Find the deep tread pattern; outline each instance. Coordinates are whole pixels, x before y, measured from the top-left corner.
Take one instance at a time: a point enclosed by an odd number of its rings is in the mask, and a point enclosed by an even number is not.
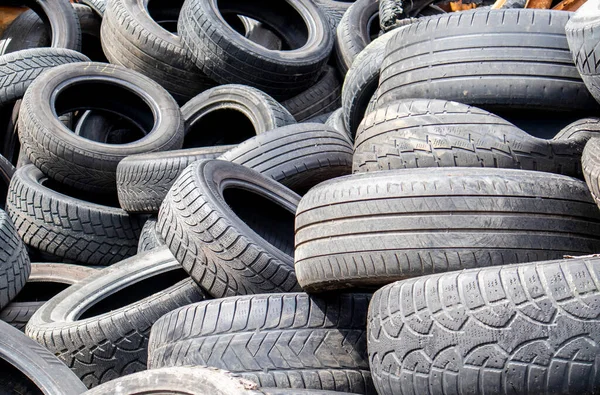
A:
[[[146,221],[142,229],[139,240],[137,252],[140,253],[149,251],[165,244],[157,230],[157,217],[153,216]]]
[[[559,133],[554,139],[548,140],[533,137],[502,118],[481,109],[458,103],[439,100],[414,99],[398,101],[382,107],[367,115],[360,127],[356,137],[352,171],[357,172],[410,168],[439,167],[491,167],[543,171],[583,178],[581,166],[581,155],[587,140],[592,135],[600,136],[592,130],[597,123],[592,118],[587,122],[579,121]]]
[[[8,215],[4,211],[0,210],[0,309],[5,308],[24,286],[30,274],[31,266],[29,258],[25,247]]]
[[[318,183],[333,178],[351,173],[352,146],[348,138],[339,132],[321,124],[304,123],[291,125],[266,132],[250,139],[225,153],[219,159],[227,160],[253,169],[264,175],[277,181],[298,193],[303,193]]]
[[[293,115],[297,122],[302,122],[313,117],[331,112],[340,107],[341,103],[341,84],[337,76],[337,72],[332,66],[326,66],[321,76],[315,85],[304,92],[283,102],[282,105]]]
[[[379,395],[462,393],[473,392],[489,394],[549,394],[565,393],[594,394],[600,390],[599,381],[600,323],[598,314],[600,299],[600,259],[595,257],[477,269],[428,276],[394,283],[376,292],[369,308],[368,329],[368,345],[370,368]]]
[[[32,165],[27,165],[17,170],[11,181],[7,203],[7,210],[20,236],[27,245],[61,258],[78,263],[94,265],[110,265],[136,254],[138,240],[144,219],[129,215],[121,209],[99,205],[72,198],[48,189],[39,183],[44,177],[42,173]]]
[[[176,310],[159,319],[152,328],[149,346],[149,368],[190,365],[208,365],[238,373],[264,387],[303,388],[343,391],[362,394],[374,394],[366,357],[366,335],[365,330],[366,316],[370,295],[364,294],[351,294],[331,295],[326,298],[314,298],[302,293],[244,296],[202,302]]]
[[[296,216],[296,238],[295,267],[299,282],[307,292],[362,286],[374,286],[416,276],[463,269],[561,258],[565,255],[593,254],[600,250],[600,213],[583,182],[570,177],[548,173],[522,170],[477,168],[446,168],[440,171],[425,168],[396,170],[357,174],[322,183],[309,191],[300,202]]]
[[[135,212],[158,213],[160,206],[172,185],[187,166],[196,161],[206,159],[215,159],[235,146],[223,146],[207,147],[127,156],[117,167],[117,190],[121,207],[128,212]]]
[[[119,282],[121,290],[141,280],[178,267],[177,263],[165,248],[136,256],[105,269],[72,286],[52,299],[38,310],[31,319],[26,328],[26,334],[51,351],[69,367],[90,388],[111,380],[146,369],[148,339],[152,324],[163,315],[177,308],[203,300],[205,296],[191,280],[185,280],[136,302],[100,315],[79,320],[66,316],[69,312],[81,310],[84,304],[93,303],[96,295],[102,295],[106,288]]]
[[[34,48],[20,51],[0,56],[0,106],[2,106],[22,98],[30,84],[44,71],[56,66],[64,64],[89,61],[89,58],[82,54],[73,50],[57,48]]]
[[[594,138],[589,141],[585,147],[582,157],[582,166],[586,182],[594,199],[600,208],[600,138]]]

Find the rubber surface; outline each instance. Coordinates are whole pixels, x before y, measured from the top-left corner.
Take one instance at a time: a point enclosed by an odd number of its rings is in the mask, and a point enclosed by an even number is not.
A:
[[[16,296],[24,286],[30,274],[30,261],[26,249],[15,228],[9,216],[2,210],[0,210],[0,309],[6,307]]]
[[[337,75],[337,71],[332,66],[326,66],[317,83],[310,88],[298,95],[283,102],[282,105],[293,115],[297,122],[302,122],[316,116],[331,112],[340,107],[341,103],[341,84]]]
[[[600,208],[600,138],[594,138],[587,143],[582,156],[582,163],[584,176],[587,184],[594,199]]]

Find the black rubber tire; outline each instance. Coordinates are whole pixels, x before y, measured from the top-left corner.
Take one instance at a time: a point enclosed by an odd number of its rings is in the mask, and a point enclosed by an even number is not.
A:
[[[101,31],[102,17],[90,7],[86,5],[73,3],[73,6],[80,22],[82,33],[82,47],[81,52],[90,58],[91,61],[98,62],[109,63],[103,51],[101,43]]]
[[[385,47],[395,33],[387,33],[374,40],[365,47],[356,57],[346,75],[343,86],[342,93],[342,107],[344,112],[343,116],[345,127],[352,139],[354,140],[359,125],[366,114],[366,110],[370,101],[378,88],[380,69],[384,59]]]
[[[414,99],[394,102],[379,108],[366,116],[359,128],[354,147],[353,168],[354,173],[384,170],[435,167],[485,167],[508,168],[549,172],[582,178],[581,155],[588,139],[591,134],[580,129],[578,134],[571,126],[571,138],[565,138],[569,130],[565,131],[554,139],[548,140],[534,137],[502,118],[478,108],[459,103],[440,100]]]
[[[106,7],[106,0],[78,0],[79,3],[87,5],[99,15],[103,17]]]
[[[48,178],[33,165],[27,165],[18,169],[12,179],[7,202],[7,210],[14,223],[19,235],[27,245],[66,261],[82,264],[106,266],[136,254],[139,235],[145,219],[137,216],[130,216],[113,202],[113,207],[85,201],[92,196],[81,193],[75,195],[72,190],[56,191],[57,185],[48,185]]]
[[[225,23],[219,9],[217,0],[190,0],[185,2],[180,15],[178,30],[183,43],[190,51],[195,64],[210,77],[223,84],[238,83],[255,87],[271,95],[278,100],[284,100],[310,88],[317,80],[331,52],[333,45],[333,37],[324,13],[310,0],[263,1],[260,4],[243,0],[230,0],[226,3],[218,3],[223,7],[222,12],[246,16],[263,23],[276,32],[292,50],[280,51],[271,51],[244,38]]]
[[[299,283],[308,292],[367,286],[378,286],[405,278],[452,270],[561,258],[565,255],[590,254],[600,250],[600,213],[583,182],[566,176],[522,170],[475,168],[448,168],[438,172],[427,169],[407,169],[355,175],[326,182],[312,189],[302,200],[297,210],[295,267]]]
[[[322,181],[350,174],[353,148],[348,138],[337,131],[323,124],[309,123],[302,123],[279,128],[262,134],[250,139],[227,152],[219,158],[251,168],[291,189],[301,195]]]
[[[0,155],[0,209],[5,211],[5,204],[9,189],[10,182],[16,170],[15,168],[7,159]]]
[[[102,25],[102,43],[104,51],[111,63],[120,65],[139,72],[154,80],[170,92],[181,105],[199,93],[216,85],[214,81],[207,77],[193,62],[178,35],[163,28],[150,14],[148,10],[149,0],[111,0],[107,6]],[[163,1],[155,11],[157,16],[162,12],[166,19],[177,18],[182,1]]]
[[[463,393],[477,389],[477,393],[504,394],[541,394],[570,393],[591,394],[600,392],[597,354],[600,323],[592,304],[599,292],[596,274],[600,269],[600,260],[596,257],[503,266],[499,268],[485,268],[433,275],[394,283],[376,292],[369,308],[368,346],[370,366],[377,391],[381,395],[408,393],[422,394]]]
[[[158,220],[158,229],[164,240],[183,267],[197,283],[213,297],[219,297],[253,293],[292,292],[300,290],[295,276],[293,262],[293,218],[300,197],[277,182],[241,165],[219,160],[208,160],[194,163],[184,170],[167,195],[160,209]],[[191,222],[185,219],[192,214],[197,220]],[[223,194],[227,189],[234,190],[235,194]]]
[[[6,323],[0,321],[0,330],[2,334],[0,338],[0,367],[0,391],[5,394],[35,394],[58,395],[79,395],[87,389],[72,371],[46,349],[30,339],[18,330]]]
[[[576,111],[587,112],[597,112],[600,107],[587,91],[572,60],[564,34],[564,27],[572,13],[559,11],[535,9],[474,10],[428,18],[400,29],[389,42],[381,70],[377,101],[378,107],[400,99],[419,98],[449,100],[473,105],[501,115],[500,111],[540,111],[548,113]]]
[[[97,271],[96,269],[89,267],[65,264],[33,263],[31,266],[31,273],[24,287],[13,301],[0,311],[0,320],[10,324],[23,332],[27,323],[33,314],[45,303],[63,289],[61,286],[67,287],[84,279]]]
[[[587,142],[590,138],[600,137],[600,118],[590,117],[578,120],[568,125],[555,135],[554,140],[570,140]]]
[[[345,126],[343,118],[343,108],[339,108],[330,115],[325,124],[325,125],[330,127],[336,130],[341,133],[341,134],[350,138]]]
[[[341,84],[337,75],[337,71],[332,66],[326,66],[321,76],[316,84],[307,90],[298,95],[283,102],[282,105],[293,115],[297,122],[302,122],[306,120],[322,114],[329,113],[340,107],[341,103]]]
[[[592,138],[586,145],[582,157],[582,166],[586,182],[593,197],[600,208],[600,138]]]
[[[364,394],[375,394],[371,381],[366,355],[366,329],[369,294],[339,294],[318,298],[302,293],[241,296],[207,301],[184,307],[163,316],[153,326],[150,337],[148,365],[150,369],[165,367],[192,365],[207,365],[237,373],[263,387],[302,388],[343,391]]]
[[[4,31],[0,39],[0,55],[15,52],[19,50],[49,46],[51,38],[47,28],[44,23],[35,12],[31,10],[27,10],[18,16]]]
[[[179,307],[203,300],[203,292],[189,279],[178,280],[180,266],[166,247],[127,259],[103,270],[70,287],[50,300],[33,315],[26,328],[26,334],[53,352],[71,368],[83,381],[90,388],[116,378],[146,369],[148,336],[152,325],[159,317]]]
[[[265,131],[295,123],[295,119],[283,106],[268,95],[257,89],[248,86],[232,84],[219,86],[205,91],[188,102],[181,108],[185,124],[185,133],[184,148],[204,147],[237,144]],[[214,132],[218,129],[219,133]]]
[[[234,145],[214,146],[216,147],[195,148],[130,156],[121,161],[117,169],[117,187],[120,206],[128,212],[143,213],[158,213],[161,205],[169,190],[186,167],[195,161],[207,159],[215,159],[234,147]]]
[[[13,103],[22,98],[30,85],[42,72],[63,64],[90,61],[87,57],[78,52],[66,49],[48,48],[38,48],[36,49],[30,49],[4,55],[0,57],[0,107]]]
[[[17,295],[24,286],[29,276],[31,268],[30,261],[25,246],[20,238],[9,216],[4,211],[0,210],[0,310],[7,306]]]
[[[145,76],[119,66],[97,63],[62,65],[53,68],[32,83],[24,97],[19,116],[19,136],[22,147],[33,164],[50,177],[59,182],[84,191],[106,194],[116,190],[116,171],[118,163],[127,156],[147,152],[164,151],[181,148],[184,135],[184,125],[179,107],[173,98],[160,86]],[[126,144],[111,144],[95,141],[76,135],[58,120],[56,113],[91,109],[100,109],[128,116],[138,123],[146,136]],[[92,92],[85,96],[73,93],[84,88],[86,83],[91,84]],[[59,89],[62,93],[53,107],[52,102]]]
[[[162,238],[157,229],[157,217],[152,215],[145,223],[142,229],[138,245],[137,254],[152,250],[165,244]]]
[[[318,115],[314,117],[310,118],[303,122],[304,123],[315,123],[322,124],[324,125],[332,114],[334,113],[332,112],[328,113],[326,113]]]
[[[348,9],[356,0],[345,1],[329,0],[313,0],[326,15],[333,33],[335,36],[336,29],[344,14]]]
[[[267,26],[262,23],[247,17],[238,16],[242,21],[246,30],[245,31],[245,37],[251,41],[268,49],[273,50],[282,50],[283,46],[283,42],[274,31],[270,30]]]
[[[590,92],[599,103],[600,101],[600,65],[597,61],[600,56],[600,49],[598,45],[600,41],[600,5],[595,1],[590,1],[583,4],[571,19],[570,19],[565,28],[568,43],[576,66],[585,84]]]
[[[375,31],[379,32],[379,24],[378,15],[379,11],[378,0],[357,0],[344,14],[336,30],[335,51],[338,68],[342,76],[345,76],[352,65],[355,58],[370,43]]]

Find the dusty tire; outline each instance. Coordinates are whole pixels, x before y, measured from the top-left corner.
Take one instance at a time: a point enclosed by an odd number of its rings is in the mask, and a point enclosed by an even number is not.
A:
[[[27,165],[17,170],[11,181],[9,195],[7,202],[7,211],[14,222],[19,235],[26,244],[60,259],[82,264],[107,266],[136,254],[138,238],[143,224],[143,218],[131,216],[117,206],[116,202],[103,201],[99,204],[85,200],[93,196],[84,193],[78,194],[74,190],[64,189],[60,184],[51,182],[46,176],[33,165]],[[112,207],[104,204],[112,203]]]
[[[275,181],[241,165],[219,160],[210,160],[194,163],[184,170],[167,195],[160,209],[158,220],[158,228],[166,244],[188,273],[206,292],[215,297],[253,293],[290,292],[300,290],[294,273],[293,258],[293,222],[299,196]],[[198,221],[190,222],[185,219],[192,214]]]
[[[164,247],[129,259],[102,270],[69,288],[50,300],[35,313],[27,325],[26,334],[53,352],[73,370],[89,388],[127,374],[146,369],[147,343],[152,324],[161,316],[174,309],[204,299],[202,293],[181,269],[168,250]]]
[[[529,263],[432,275],[390,284],[375,293],[369,309],[368,346],[370,365],[377,391],[382,395],[405,393],[431,394],[469,391],[477,387],[481,393],[507,394],[520,393],[596,393],[600,390],[598,372],[598,338],[600,323],[593,307],[599,291],[596,274],[600,268],[600,258],[578,258],[559,261]],[[427,344],[426,348],[413,346],[417,344]],[[512,333],[508,339],[504,333]]]
[[[117,190],[121,207],[129,212],[142,213],[158,213],[160,206],[172,185],[187,166],[198,160],[215,159],[236,146],[232,145],[223,145],[214,147],[194,148],[129,156],[120,162],[117,168]]]
[[[99,15],[103,17],[106,7],[106,0],[79,0],[80,3],[87,5],[91,8]]]
[[[225,153],[219,159],[225,160],[251,168],[291,189],[301,195],[320,182],[352,173],[351,172],[352,146],[349,140],[342,134],[322,124],[302,123],[279,128],[262,134],[250,139]]]
[[[554,140],[569,140],[587,142],[590,138],[600,137],[600,118],[590,117],[578,120],[568,125],[555,135]]]
[[[28,10],[19,15],[6,29],[0,38],[0,55],[15,52],[19,50],[49,46],[51,38],[44,23],[34,11]]]
[[[151,3],[147,0],[143,1],[131,0],[111,0],[106,8],[102,25],[102,45],[105,53],[111,63],[123,66],[141,73],[154,80],[170,92],[179,103],[183,104],[199,93],[216,85],[215,83],[196,67],[177,34],[165,29],[154,18],[177,19],[180,7],[183,1],[164,1],[154,8],[152,15],[149,11]]]
[[[594,199],[600,208],[600,138],[593,138],[586,145],[582,157],[582,163],[584,176],[587,184]]]
[[[24,97],[19,116],[19,136],[22,146],[32,163],[43,172],[56,181],[84,191],[101,194],[106,194],[116,190],[116,171],[118,163],[127,156],[147,152],[180,149],[183,142],[183,122],[180,109],[174,99],[160,86],[145,76],[122,67],[100,63],[87,63],[83,65],[65,65],[53,68],[32,83]],[[124,135],[125,140],[112,145],[108,134],[102,141],[95,141],[75,134],[59,121],[56,115],[77,110],[86,110],[92,108],[115,112],[131,118],[132,122],[137,125],[136,134]],[[85,88],[93,90],[89,95],[83,96],[75,92]]]
[[[591,112],[597,111],[599,107],[586,89],[572,60],[564,34],[564,27],[570,16],[569,12],[535,9],[509,10],[479,10],[454,13],[425,19],[398,30],[388,44],[381,71],[377,99],[378,107],[400,99],[428,98],[455,101],[479,107],[495,113],[502,111],[511,112],[516,110],[566,113],[570,111]]]
[[[381,107],[366,116],[356,135],[353,163],[354,173],[384,170],[433,167],[485,167],[508,168],[549,172],[582,178],[581,155],[587,140],[594,132],[584,131],[587,123],[581,122],[566,129],[555,138],[547,140],[534,137],[500,117],[478,108],[459,103],[440,100],[415,99],[398,101]]]
[[[141,232],[137,250],[138,254],[144,252],[149,251],[164,245],[164,240],[162,240],[162,236],[158,233],[156,225],[157,225],[157,216],[151,216],[145,223],[143,227]]]
[[[366,356],[366,317],[370,294],[340,294],[317,299],[303,293],[283,294],[242,296],[209,301],[187,306],[167,314],[156,322],[152,329],[149,344],[149,368],[194,365],[208,365],[231,371],[264,387],[301,388],[343,391],[364,394],[375,394],[371,382]]]
[[[280,35],[292,51],[271,51],[240,36],[225,22],[221,14],[216,0],[195,0],[185,2],[180,15],[178,30],[184,44],[189,50],[196,65],[210,77],[223,84],[237,83],[252,86],[260,89],[279,100],[286,99],[300,93],[315,84],[332,49],[334,40],[327,21],[321,10],[311,0],[291,0],[262,2],[259,8],[256,3],[240,0],[231,0],[226,5],[228,13],[247,16],[267,25]]]
[[[302,199],[296,215],[296,237],[295,268],[299,283],[308,292],[354,287],[378,286],[405,278],[452,270],[561,258],[565,255],[579,255],[597,252],[600,248],[600,213],[583,182],[569,177],[548,173],[507,169],[465,168],[448,168],[433,172],[429,169],[407,169],[354,175],[325,182],[309,191]]]
[[[283,102],[282,104],[293,116],[297,122],[302,122],[313,117],[331,112],[340,107],[341,103],[341,84],[337,76],[337,72],[332,66],[326,66],[322,74],[317,83],[307,90],[298,95]]]
[[[33,263],[31,266],[31,273],[25,285],[14,300],[0,311],[0,320],[10,324],[23,332],[27,323],[31,317],[44,303],[69,286],[78,282],[98,271],[96,269],[82,266],[63,264]]]
[[[185,133],[184,148],[206,147],[237,144],[265,131],[291,124],[296,123],[295,119],[282,105],[260,90],[247,86],[233,84],[219,86],[208,90],[195,97],[184,105],[181,109],[185,123]],[[219,134],[214,132],[220,130]]]
[[[325,14],[328,20],[333,33],[335,34],[338,25],[342,18],[344,14],[348,9],[356,0],[345,1],[329,0],[315,0],[315,2],[321,9]]]
[[[0,309],[4,308],[14,299],[24,286],[30,274],[30,261],[25,247],[8,215],[4,211],[0,210],[0,305]]]

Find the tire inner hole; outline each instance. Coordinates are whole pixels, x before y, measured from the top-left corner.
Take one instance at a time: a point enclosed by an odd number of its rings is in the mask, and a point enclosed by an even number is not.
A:
[[[123,288],[87,308],[77,319],[81,320],[97,316],[110,312],[138,302],[157,293],[165,290],[190,276],[182,269],[175,269],[163,273],[157,274]]]
[[[127,127],[115,136],[114,131],[109,128],[102,130],[83,132],[79,135],[93,141],[104,143],[109,142],[113,144],[126,144],[139,140],[152,131],[155,121],[152,109],[144,99],[132,91],[115,83],[103,80],[79,80],[68,85],[59,91],[52,104],[57,118],[70,113],[74,113],[76,117],[84,114],[86,110],[95,110],[100,114],[104,114],[113,118],[126,120]],[[62,122],[73,131],[74,119],[69,123]],[[80,92],[86,92],[83,96]]]
[[[150,0],[147,4],[146,8],[152,19],[164,29],[172,33],[177,35],[177,28],[179,15],[184,2],[184,0]]]
[[[28,281],[13,301],[13,302],[34,302],[47,301],[70,286],[69,284],[45,281]]]
[[[68,186],[55,181],[49,178],[45,178],[40,181],[42,186],[69,197],[105,206],[116,208],[120,208],[120,207],[116,193],[104,194],[100,194],[80,191],[80,190]]]
[[[223,192],[223,197],[225,201],[231,209],[242,221],[267,242],[284,253],[292,257],[294,256],[294,225],[295,215],[283,207],[261,195],[241,188],[233,187],[227,187]]]
[[[5,389],[11,389],[7,392],[1,392],[4,394],[16,394],[39,395],[43,395],[43,393],[32,380],[18,369],[8,362],[4,360],[0,360],[0,388]]]
[[[250,119],[243,113],[234,109],[228,108],[219,108],[194,118],[186,124],[186,133],[184,141],[183,148],[189,148],[238,144],[252,137],[256,136],[256,130]]]

